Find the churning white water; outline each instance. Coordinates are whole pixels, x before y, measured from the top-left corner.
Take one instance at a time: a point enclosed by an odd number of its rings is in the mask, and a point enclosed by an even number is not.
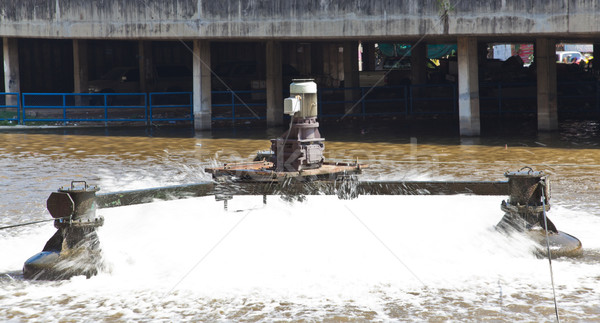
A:
[[[354,200],[342,200],[329,196],[309,196],[305,202],[290,203],[271,195],[265,207],[260,196],[234,197],[226,212],[221,203],[210,197],[171,201],[99,210],[107,221],[99,232],[107,269],[94,278],[76,277],[64,282],[30,282],[12,278],[10,272],[21,268],[25,255],[36,253],[54,231],[51,224],[43,225],[18,236],[2,238],[4,260],[0,263],[4,288],[0,292],[0,317],[19,321],[106,320],[128,321],[269,320],[483,320],[528,321],[553,320],[554,316],[548,261],[532,256],[532,243],[519,237],[507,237],[495,231],[494,226],[503,215],[499,208],[502,197],[442,196],[362,196]],[[600,320],[598,256],[591,256],[596,260],[560,259],[553,262],[560,313],[565,319]],[[557,206],[551,213],[554,221],[562,230],[575,234],[588,250],[600,250],[600,238],[591,228],[599,226],[598,217]]]
[[[40,251],[55,231],[51,222],[0,231],[0,322],[88,322],[305,321],[353,322],[374,321],[477,321],[526,322],[553,321],[555,317],[548,260],[534,257],[531,242],[518,236],[509,238],[495,231],[494,226],[503,216],[499,203],[506,197],[459,196],[362,196],[353,200],[339,200],[334,196],[308,196],[305,202],[288,203],[278,196],[269,196],[265,207],[260,196],[237,196],[229,202],[228,212],[212,196],[97,210],[106,222],[98,231],[106,268],[93,278],[77,277],[64,281],[23,281],[21,269],[25,260]],[[503,172],[529,165],[552,174],[553,191],[552,206],[549,216],[559,229],[581,239],[584,249],[583,257],[557,259],[552,261],[559,313],[563,321],[600,322],[600,218],[598,172],[600,161],[600,141],[565,143],[555,138],[518,139],[507,143],[503,138],[464,144],[458,140],[434,138],[422,143],[407,137],[384,136],[348,141],[327,141],[327,159],[355,158],[370,165],[360,179],[445,180],[503,180]],[[132,134],[128,129],[123,136],[0,133],[0,226],[50,218],[44,203],[51,192],[75,179],[101,185],[100,193],[208,180],[202,168],[228,161],[250,160],[257,150],[268,148],[267,135],[256,139],[245,138],[159,137]]]

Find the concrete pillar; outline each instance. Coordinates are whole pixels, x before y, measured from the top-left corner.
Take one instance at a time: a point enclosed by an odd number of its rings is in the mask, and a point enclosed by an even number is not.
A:
[[[74,39],[72,45],[73,49],[74,91],[76,93],[88,93],[88,82],[89,76],[87,42],[86,40],[82,40]]]
[[[344,42],[343,47],[343,58],[344,80],[344,88],[358,88],[360,85],[359,81],[358,60],[358,42]],[[346,113],[357,113],[361,111],[357,107],[354,107],[359,97],[359,91],[356,89],[345,91],[345,101],[347,102],[345,108]],[[351,108],[354,111],[350,111]]]
[[[535,61],[537,72],[537,109],[538,131],[553,131],[558,129],[557,100],[557,81],[555,45],[555,41],[547,38],[536,38],[535,57]]]
[[[147,41],[139,40],[138,43],[138,55],[139,59],[138,62],[140,79],[139,81],[140,87],[140,91],[144,93],[154,91],[153,84],[154,80],[153,79],[154,76],[153,71],[153,64],[152,45],[151,41]]]
[[[212,108],[211,99],[211,79],[210,66],[211,62],[210,49],[210,42],[197,39],[193,41],[193,99],[194,123],[195,130],[211,130],[211,112]]]
[[[18,38],[5,38],[3,40],[4,80],[5,87],[4,92],[14,92],[19,93],[20,91],[19,60]],[[7,96],[6,101],[6,105],[17,105],[17,98],[14,96]]]
[[[426,67],[427,53],[427,45],[423,42],[419,42],[419,43],[411,47],[411,84],[423,84],[427,83],[427,71]]]
[[[460,136],[476,136],[480,135],[480,117],[479,94],[478,68],[477,39],[473,37],[459,37],[457,41],[458,67],[459,118]]]
[[[283,103],[282,78],[282,46],[280,42],[271,40],[266,42],[266,82],[267,124],[268,127],[278,126],[283,123]]]

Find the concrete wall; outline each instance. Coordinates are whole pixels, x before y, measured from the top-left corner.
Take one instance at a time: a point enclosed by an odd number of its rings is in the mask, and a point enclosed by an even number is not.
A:
[[[0,10],[0,36],[10,37],[65,38],[148,38],[159,39],[198,38],[213,39],[226,38],[255,39],[276,37],[286,39],[316,39],[407,37],[414,37],[426,34],[432,37],[450,37],[474,35],[485,36],[547,35],[554,37],[583,36],[589,38],[600,36],[600,2],[593,0],[504,0],[500,1],[478,0],[449,1],[445,0],[398,0],[392,1],[370,0],[315,0],[293,1],[269,0],[46,0],[3,0]],[[443,4],[457,2],[444,8]]]

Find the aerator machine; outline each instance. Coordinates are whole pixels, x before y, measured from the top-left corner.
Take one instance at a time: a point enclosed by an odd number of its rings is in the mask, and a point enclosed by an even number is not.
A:
[[[546,214],[550,209],[550,184],[546,173],[526,167],[514,172],[505,172],[506,181],[362,181],[356,176],[368,166],[357,163],[328,162],[324,160],[324,141],[319,132],[317,119],[317,86],[312,80],[295,80],[290,87],[291,97],[284,99],[284,112],[292,117],[290,127],[281,137],[271,140],[271,151],[259,152],[253,162],[235,164],[227,163],[220,167],[206,169],[207,173],[212,173],[214,181],[130,191],[96,194],[98,188],[89,186],[84,182],[72,182],[70,188],[62,188],[50,195],[47,205],[57,230],[41,251],[25,262],[23,273],[25,279],[65,279],[77,275],[93,276],[102,269],[102,260],[98,238],[96,231],[104,222],[103,218],[96,216],[96,209],[152,202],[158,199],[166,199],[211,196],[223,201],[226,210],[228,200],[237,195],[262,195],[266,205],[268,195],[278,195],[284,198],[296,198],[301,201],[304,195],[336,195],[341,199],[351,199],[363,195],[439,195],[460,194],[483,195],[509,195],[508,199],[502,202],[500,208],[506,213],[496,227],[501,232],[508,234],[523,234],[534,240],[539,247],[534,253],[550,257],[577,256],[583,253],[581,242],[573,236],[558,230]]]
[[[290,97],[284,99],[284,114],[290,115],[291,121],[289,129],[276,139],[271,139],[271,151],[258,152],[254,161],[246,163],[226,163],[223,167],[207,168],[206,172],[213,174],[214,178],[234,177],[241,180],[253,182],[262,182],[283,181],[290,178],[299,180],[334,179],[340,176],[358,174],[368,165],[362,165],[357,162],[353,163],[343,162],[329,162],[324,160],[325,139],[321,137],[319,130],[319,124],[317,120],[318,109],[317,102],[317,84],[311,79],[295,79],[290,85]]]

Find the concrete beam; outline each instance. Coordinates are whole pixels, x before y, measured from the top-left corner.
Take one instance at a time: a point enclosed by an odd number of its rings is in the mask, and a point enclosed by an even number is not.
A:
[[[20,84],[19,61],[19,55],[18,40],[14,38],[3,38],[4,81],[5,87],[4,92],[20,92]],[[15,102],[11,102],[10,105],[16,104]]]
[[[535,59],[537,74],[537,108],[538,130],[543,131],[553,131],[558,129],[557,98],[557,79],[555,45],[555,41],[548,38],[537,38],[535,48]]]
[[[267,112],[267,127],[280,126],[283,122],[283,108],[282,59],[282,46],[280,42],[274,41],[267,41],[266,46],[266,90]]]
[[[460,136],[480,136],[480,117],[479,94],[478,66],[477,43],[477,39],[473,37],[459,37],[457,43],[458,67],[459,117]]]
[[[447,13],[447,23],[440,23],[440,1],[392,1],[364,0],[359,2],[346,0],[296,1],[265,0],[259,1],[237,0],[222,1],[206,0],[146,0],[142,2],[129,0],[109,0],[97,1],[63,0],[48,1],[32,0],[4,0],[0,18],[0,36],[9,37],[51,38],[152,39],[229,39],[233,38],[258,39],[272,38],[291,39],[371,39],[404,36],[418,37],[423,35],[451,37],[464,36],[540,36],[566,38],[570,35],[590,37],[600,34],[600,7],[596,1],[566,0],[523,1],[519,0],[487,1],[450,1],[453,6]]]
[[[199,40],[197,39],[193,41],[193,100],[194,126],[195,130],[210,130],[211,128],[212,117],[211,86],[211,79],[210,66],[211,62],[210,47],[210,42],[205,40]]]
[[[87,93],[88,91],[89,70],[88,63],[88,45],[86,40],[73,40],[73,60],[74,82],[74,93]]]

